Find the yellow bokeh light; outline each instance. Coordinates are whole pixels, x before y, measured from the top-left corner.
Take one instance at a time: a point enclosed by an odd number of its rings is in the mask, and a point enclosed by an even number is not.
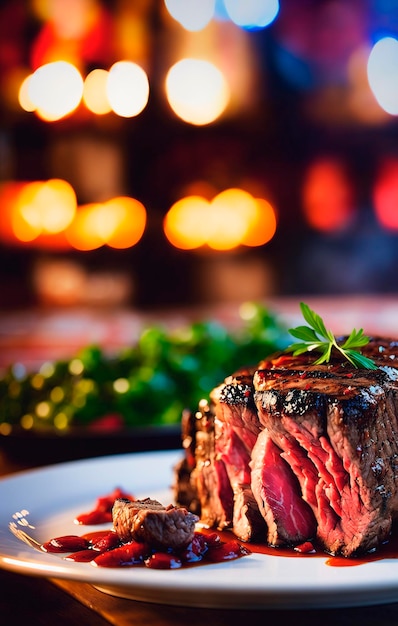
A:
[[[146,225],[146,210],[143,204],[131,197],[116,197],[103,204],[106,211],[106,220],[109,225],[108,231],[102,230],[102,235],[105,243],[113,248],[122,249],[131,247],[137,243],[143,235]]]
[[[169,104],[176,115],[187,122],[196,125],[205,125],[214,121],[223,113],[227,106],[230,98],[230,92],[228,84],[222,72],[212,63],[200,59],[187,58],[180,61],[171,67],[166,77],[166,93]]]
[[[24,79],[20,86],[18,94],[18,102],[22,109],[28,112],[32,112],[36,110],[36,105],[32,101],[29,95],[29,83],[32,75],[30,74]]]
[[[216,195],[210,203],[201,196],[186,196],[174,204],[169,210],[165,217],[163,226],[165,235],[171,244],[181,249],[188,250],[198,248],[206,245],[215,250],[223,251],[230,250],[241,245],[254,247],[263,245],[272,239],[276,231],[277,223],[275,210],[269,202],[261,198],[255,198],[245,190],[237,188],[230,188]]]
[[[109,113],[112,109],[107,96],[107,88],[108,72],[103,69],[95,69],[89,73],[85,79],[83,91],[83,101],[87,109],[93,113],[99,115],[103,115]]]
[[[38,182],[27,183],[24,185],[18,197],[15,207],[15,212],[20,214],[20,215],[25,221],[28,224],[39,233],[42,231],[42,222],[40,206],[37,200],[38,197],[42,188],[42,182],[36,181]]]
[[[149,97],[149,82],[146,72],[138,65],[132,62],[126,61],[119,61],[112,66],[109,71],[107,83],[107,95],[111,108],[117,115],[127,118],[137,116],[146,107]]]
[[[98,218],[99,212],[102,208],[102,204],[92,203],[80,206],[73,221],[65,231],[66,238],[73,248],[83,251],[87,251],[97,249],[103,245],[103,240],[98,231]]]
[[[36,238],[39,234],[44,233],[54,234],[62,232],[73,220],[76,210],[76,195],[70,184],[60,179],[52,179],[45,182],[38,181],[25,184],[22,188],[13,209],[13,229],[17,238],[22,241],[30,241]]]
[[[56,121],[68,115],[74,111],[80,103],[83,92],[83,79],[76,67],[70,63],[63,61],[56,61],[44,65],[40,67],[30,76],[27,87],[27,96],[34,107],[37,115],[46,121]]]
[[[103,203],[93,203],[79,207],[74,220],[65,233],[67,239],[71,246],[80,250],[92,250],[105,245],[118,249],[130,248],[140,240],[144,232],[146,224],[146,209],[139,201],[133,198],[120,196]]]
[[[197,248],[205,244],[207,240],[207,227],[209,208],[209,202],[202,197],[198,196],[187,196],[175,203],[169,210],[165,217],[163,226],[165,234],[171,244],[180,249],[188,250]]]
[[[212,202],[211,225],[207,244],[212,248],[218,250],[225,250],[234,248],[241,244],[246,234],[250,221],[254,219],[256,212],[256,203],[253,197],[246,191],[236,188],[231,188],[222,192],[215,197]]]
[[[13,233],[17,240],[25,243],[33,241],[40,235],[41,231],[40,226],[36,226],[31,224],[18,209],[17,205],[13,210],[11,216],[11,224]]]

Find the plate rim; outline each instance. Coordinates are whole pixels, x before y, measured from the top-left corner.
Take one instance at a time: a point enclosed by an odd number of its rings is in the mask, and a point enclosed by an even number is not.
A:
[[[173,467],[183,458],[183,449],[170,450],[137,452],[61,462],[57,464],[17,471],[13,474],[0,477],[0,500],[2,504],[0,515],[0,568],[22,574],[51,578],[66,579],[90,584],[101,591],[119,597],[172,605],[214,608],[292,609],[360,606],[398,602],[398,559],[386,559],[343,569],[350,570],[349,583],[347,576],[329,572],[325,573],[326,584],[319,582],[316,589],[308,586],[303,578],[298,582],[283,585],[270,579],[253,582],[247,587],[235,574],[250,571],[255,567],[266,568],[275,559],[288,561],[294,570],[293,562],[317,563],[316,567],[307,564],[303,569],[324,567],[328,570],[341,570],[341,568],[326,568],[322,558],[301,560],[280,556],[255,555],[227,563],[170,571],[149,570],[145,568],[129,568],[130,574],[124,569],[95,568],[86,563],[73,563],[36,550],[14,538],[6,522],[11,520],[15,498],[8,504],[4,498],[9,492],[18,493],[21,502],[26,489],[51,478],[54,487],[56,479],[87,472],[86,489],[93,489],[101,475],[96,470],[116,472],[130,467],[136,470],[155,465],[160,472],[157,491],[172,494]],[[53,492],[49,490],[48,495],[41,493],[37,511],[44,511]],[[61,516],[66,513],[67,506],[79,506],[67,499],[73,491],[73,485],[68,485],[64,512],[60,510]],[[368,573],[364,578],[352,576],[354,569],[365,568],[357,571]],[[97,497],[103,495],[104,491],[98,483]],[[148,480],[158,481],[148,473]],[[384,574],[390,570],[390,577]]]

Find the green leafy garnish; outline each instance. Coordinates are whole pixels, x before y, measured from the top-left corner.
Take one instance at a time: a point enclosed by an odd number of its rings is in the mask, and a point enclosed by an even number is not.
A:
[[[341,345],[338,343],[336,338],[332,332],[326,328],[322,318],[316,313],[306,304],[301,301],[300,306],[304,318],[308,326],[303,325],[289,330],[290,335],[302,341],[288,346],[287,350],[293,352],[294,356],[314,351],[322,353],[314,363],[319,364],[329,362],[333,350],[339,351],[344,358],[357,368],[374,369],[378,369],[373,360],[363,355],[358,349],[369,343],[369,337],[363,334],[363,329],[358,330],[354,329]]]
[[[285,349],[291,340],[286,327],[279,317],[260,304],[248,302],[240,306],[238,322],[233,328],[215,319],[188,322],[179,327],[159,322],[145,326],[131,344],[111,354],[103,346],[87,345],[69,358],[45,363],[36,371],[30,371],[18,364],[11,364],[0,376],[0,435],[13,427],[41,431],[51,428],[64,432],[71,427],[93,427],[101,418],[119,418],[126,427],[180,424],[182,411],[187,407],[196,407],[202,398],[207,398],[210,391],[231,373],[246,365],[257,363],[268,355]],[[40,413],[40,408],[45,408],[45,416]]]

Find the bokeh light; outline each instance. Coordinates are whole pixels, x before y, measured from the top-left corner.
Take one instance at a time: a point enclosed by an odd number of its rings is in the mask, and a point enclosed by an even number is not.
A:
[[[48,181],[37,181],[16,186],[16,193],[12,203],[7,207],[3,205],[3,209],[8,211],[12,231],[15,238],[21,242],[32,242],[41,235],[56,235],[62,232],[73,220],[76,210],[76,195],[70,184],[63,180],[57,179],[52,179]]]
[[[138,64],[128,61],[119,61],[110,67],[107,84],[107,94],[110,105],[112,109],[117,115],[127,118],[134,117],[141,113],[148,103],[149,95],[149,81],[146,73]]]
[[[398,231],[398,159],[394,158],[388,158],[381,166],[373,188],[373,201],[375,213],[379,222],[385,229]]]
[[[35,108],[37,115],[47,121],[56,121],[72,113],[79,106],[83,92],[83,80],[79,71],[71,64],[64,61],[59,61],[46,64],[38,68],[30,77],[28,83],[28,97],[30,101]]]
[[[22,191],[18,200],[19,211],[32,226],[38,226],[42,232],[54,234],[62,231],[69,226],[73,219],[76,211],[77,203],[75,192],[70,184],[66,181],[59,179],[52,179],[45,182],[36,182],[28,184]]]
[[[233,22],[242,28],[253,29],[260,29],[265,27],[272,23],[278,14],[279,10],[279,0],[224,0],[224,5],[228,15]]]
[[[392,37],[385,37],[377,42],[373,47],[369,56],[367,69],[369,84],[372,91],[379,105],[388,113],[392,115],[398,115],[398,91],[397,87],[398,81],[398,40]]]
[[[93,69],[86,77],[84,81],[83,96],[83,101],[88,110],[97,115],[103,115],[109,113],[112,109],[108,99],[107,90],[108,72],[103,69]]]
[[[72,247],[78,250],[83,251],[95,250],[103,245],[103,239],[99,233],[100,228],[98,218],[101,213],[101,204],[97,203],[90,203],[79,207],[74,219],[70,226],[66,229],[65,234],[68,241]]]
[[[36,106],[32,101],[29,95],[29,83],[32,75],[30,74],[25,77],[20,86],[18,94],[18,102],[22,109],[28,112],[35,112]]]
[[[237,188],[230,188],[216,195],[210,202],[199,195],[186,196],[175,203],[166,214],[163,225],[165,234],[170,243],[179,249],[190,250],[206,246],[214,250],[221,251],[231,250],[242,245],[253,247],[263,245],[272,239],[276,231],[277,223],[276,214],[273,207],[267,200],[260,198],[255,198],[245,190]]]
[[[180,249],[188,250],[200,247],[206,243],[207,237],[207,224],[209,209],[209,202],[202,197],[195,195],[185,197],[178,201],[170,208],[165,217],[163,226],[165,234],[171,244]]]
[[[199,59],[187,58],[181,60],[171,67],[166,76],[166,93],[169,104],[176,115],[186,122],[196,125],[205,125],[215,121],[224,111],[228,104],[230,96],[229,86],[221,71],[212,63]]]
[[[134,246],[142,237],[144,233],[146,225],[146,210],[143,204],[134,198],[128,197],[115,197],[104,204],[101,213],[104,219],[99,224],[99,232],[103,239],[104,243],[113,248],[120,249],[124,249]]]
[[[264,245],[270,241],[276,233],[277,225],[277,216],[274,208],[270,202],[262,198],[255,198],[255,212],[248,224],[247,230],[242,241],[243,244],[250,247],[256,247]]]
[[[65,232],[66,238],[72,247],[82,251],[93,250],[105,245],[118,249],[130,248],[142,238],[146,225],[146,209],[139,201],[133,198],[120,196],[103,203],[92,203],[79,207],[74,220]]]
[[[183,26],[187,31],[200,31],[210,22],[214,15],[215,7],[215,0],[164,0],[167,9],[171,16]]]
[[[225,250],[232,249],[241,244],[246,234],[249,225],[256,215],[256,203],[253,197],[246,191],[236,188],[231,188],[220,193],[212,200],[212,208],[210,216],[207,244],[212,248],[216,250]]]
[[[351,220],[354,212],[354,204],[353,191],[344,167],[338,160],[331,158],[317,159],[308,169],[303,184],[303,207],[306,220],[311,227],[321,231],[337,231],[347,226]]]

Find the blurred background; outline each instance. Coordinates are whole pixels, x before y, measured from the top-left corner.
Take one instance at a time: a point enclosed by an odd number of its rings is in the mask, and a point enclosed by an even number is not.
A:
[[[395,294],[398,257],[398,0],[148,0],[2,0],[0,12],[0,306],[2,310],[31,307],[122,306],[145,310],[234,302],[300,294]]]

